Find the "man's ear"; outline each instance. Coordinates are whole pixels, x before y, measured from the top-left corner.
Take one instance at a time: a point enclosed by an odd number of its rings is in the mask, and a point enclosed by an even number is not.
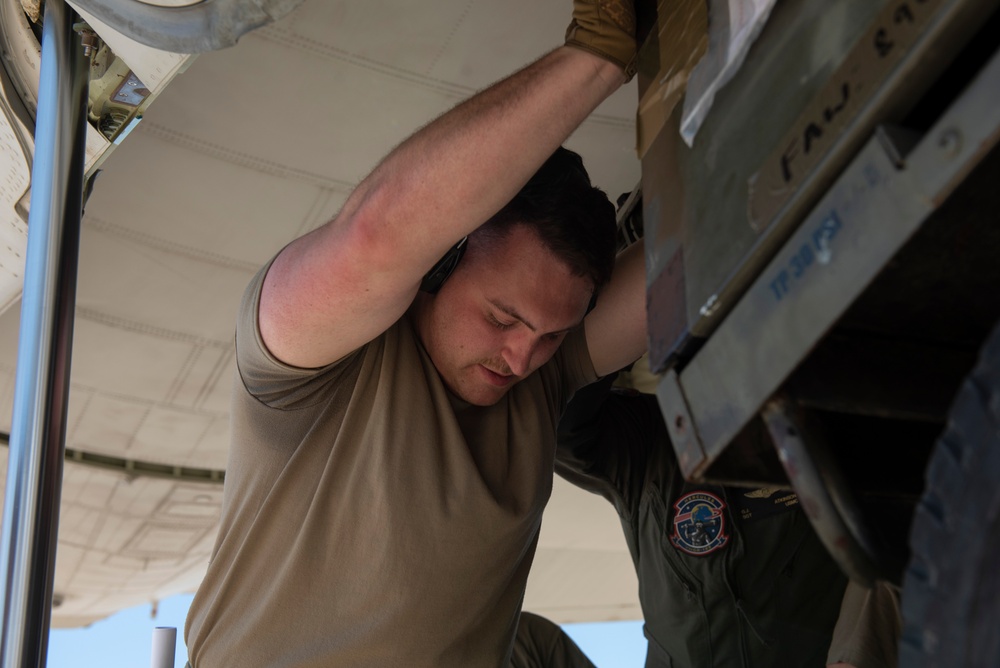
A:
[[[468,237],[466,236],[449,249],[446,253],[423,278],[419,290],[432,294],[437,293],[441,287],[457,266],[466,250]]]

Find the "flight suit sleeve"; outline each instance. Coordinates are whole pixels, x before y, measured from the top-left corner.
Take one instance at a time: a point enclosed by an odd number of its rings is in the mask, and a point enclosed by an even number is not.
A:
[[[894,668],[898,661],[898,646],[902,625],[898,593],[888,584],[879,581],[873,589],[865,588],[851,581],[846,588],[839,617],[835,627],[827,661],[828,664],[845,663],[858,668]]]
[[[671,449],[655,397],[612,388],[613,376],[609,376],[576,392],[559,421],[555,472],[570,482],[586,490],[602,495],[614,504],[620,515],[628,517],[636,507],[645,479],[650,458],[656,448]]]

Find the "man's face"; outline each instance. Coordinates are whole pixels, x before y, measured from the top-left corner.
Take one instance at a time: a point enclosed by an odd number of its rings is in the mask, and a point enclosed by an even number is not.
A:
[[[593,284],[589,279],[572,274],[566,265],[542,245],[535,232],[517,224],[506,238],[485,245],[470,236],[468,251],[453,274],[435,296],[421,295],[416,311],[418,335],[445,383],[452,392],[471,404],[484,406],[494,404],[514,385],[550,359],[569,331],[582,321],[593,292]]]

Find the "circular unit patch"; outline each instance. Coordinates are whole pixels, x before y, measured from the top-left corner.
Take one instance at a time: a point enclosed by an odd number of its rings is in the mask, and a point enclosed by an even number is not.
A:
[[[674,507],[676,511],[673,522],[673,531],[670,539],[674,546],[685,553],[697,556],[703,556],[721,548],[728,543],[729,537],[726,532],[724,510],[726,504],[717,496],[709,492],[699,491],[686,494],[675,502]]]

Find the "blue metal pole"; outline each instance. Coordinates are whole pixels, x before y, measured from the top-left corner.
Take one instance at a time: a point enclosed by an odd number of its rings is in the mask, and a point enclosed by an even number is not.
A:
[[[0,570],[3,612],[0,663],[3,668],[42,668],[46,661],[61,492],[83,186],[88,70],[78,35],[73,32],[74,12],[61,0],[46,0],[45,7],[26,262],[4,510]]]

